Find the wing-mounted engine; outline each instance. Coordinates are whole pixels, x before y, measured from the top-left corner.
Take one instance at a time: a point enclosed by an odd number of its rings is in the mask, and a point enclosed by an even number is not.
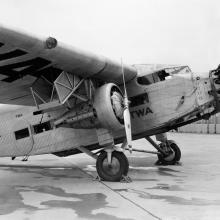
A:
[[[53,122],[55,126],[64,126],[69,125],[70,127],[83,129],[92,128],[105,128],[109,130],[119,130],[123,128],[123,113],[124,109],[123,104],[123,97],[122,93],[117,85],[113,83],[108,83],[106,84],[95,82],[89,79],[84,79],[68,73],[63,72],[52,81],[48,81],[50,79],[40,78],[32,85],[32,92],[38,111],[33,114],[41,114],[47,112],[55,111],[61,109],[60,116],[56,117]]]
[[[56,120],[53,122],[57,126],[61,126],[67,124],[74,128],[86,129],[89,128],[98,128],[102,127],[111,130],[119,130],[123,128],[123,98],[122,94],[120,90],[116,85],[112,83],[108,83],[103,85],[95,90],[93,97],[93,99],[86,102],[82,102],[77,105],[72,109],[68,111]]]
[[[102,86],[96,90],[94,98],[94,105],[93,105],[96,112],[97,118],[101,126],[102,127],[111,130],[118,130],[122,128],[123,128],[123,96],[120,90],[116,85],[112,83],[109,83]]]

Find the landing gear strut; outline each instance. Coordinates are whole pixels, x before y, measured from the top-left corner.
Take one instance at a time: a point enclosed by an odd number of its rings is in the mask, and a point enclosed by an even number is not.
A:
[[[108,157],[109,151],[107,154],[107,152],[103,150],[99,155],[96,162],[96,166],[97,172],[100,178],[104,180],[113,182],[118,181],[119,181],[124,177],[122,176],[127,176],[128,171],[129,169],[129,165],[127,157],[125,156],[123,152],[116,151],[112,151],[110,161],[109,161]]]

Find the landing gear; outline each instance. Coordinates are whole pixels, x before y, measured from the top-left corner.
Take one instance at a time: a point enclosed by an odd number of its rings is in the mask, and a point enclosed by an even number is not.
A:
[[[149,137],[146,137],[147,140],[156,148],[158,152],[156,152],[158,157],[158,161],[155,163],[158,165],[172,165],[177,164],[180,160],[181,156],[181,152],[178,146],[175,142],[171,140],[167,140],[167,137],[165,133],[160,134],[156,135],[156,139],[162,143],[158,144]]]
[[[131,182],[131,179],[127,176],[129,168],[129,163],[127,158],[123,152],[126,150],[130,150],[126,145],[126,141],[119,147],[111,143],[107,146],[103,146],[103,149],[94,153],[85,147],[81,146],[77,148],[77,149],[86,154],[96,159],[96,168],[98,175],[98,179],[101,180],[114,182],[119,181]],[[181,152],[179,148],[175,142],[171,140],[167,140],[166,134],[162,134],[156,135],[156,139],[162,143],[158,144],[152,139],[149,136],[145,137],[156,149],[158,151],[153,151],[138,149],[133,148],[132,151],[136,152],[140,152],[153,154],[157,154],[158,158],[157,165],[173,165],[179,162],[181,156]]]
[[[125,156],[123,152],[116,151],[112,151],[111,156],[110,162],[108,158],[108,153],[105,151],[101,151],[101,152],[98,157],[96,162],[96,166],[97,172],[100,178],[103,180],[114,182],[122,180],[123,177],[128,175],[127,174],[129,169],[129,165],[127,157]]]
[[[173,165],[180,161],[181,156],[181,152],[179,148],[176,143],[170,140],[169,140],[165,143],[163,143],[159,144],[159,146],[166,154],[167,155],[159,154],[158,155],[158,159],[157,164],[160,165]]]

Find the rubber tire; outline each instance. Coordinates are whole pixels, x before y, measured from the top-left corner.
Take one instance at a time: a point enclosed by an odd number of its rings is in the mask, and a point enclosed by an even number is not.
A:
[[[126,176],[128,172],[129,168],[129,163],[127,158],[124,153],[116,151],[113,151],[112,154],[112,160],[113,158],[117,159],[120,165],[120,169],[119,170],[115,175],[111,175],[104,170],[103,165],[103,163],[106,159],[107,161],[107,153],[106,151],[102,151],[99,155],[96,162],[96,166],[97,172],[100,178],[105,181],[116,182],[121,180],[122,178],[122,176]]]
[[[176,162],[180,161],[181,157],[181,151],[177,144],[175,142],[171,141],[169,141],[169,144],[172,150],[175,154],[173,159],[169,161],[167,160],[166,159],[164,156],[160,155],[158,155],[158,159],[160,163],[160,164],[165,165],[172,165],[176,164]]]

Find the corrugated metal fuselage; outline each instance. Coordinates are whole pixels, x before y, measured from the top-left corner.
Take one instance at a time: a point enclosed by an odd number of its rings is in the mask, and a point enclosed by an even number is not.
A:
[[[188,115],[189,116],[197,112],[201,112],[209,107],[213,108],[214,97],[209,94],[211,87],[209,78],[194,79],[189,77],[176,76],[171,79],[152,84],[147,86],[138,84],[136,79],[127,84],[127,88],[130,100],[136,100],[131,104],[130,109],[132,124],[132,130],[133,138],[136,139],[164,132],[166,132],[171,124]],[[13,109],[11,108],[8,112],[4,111],[0,116],[0,156],[17,156],[43,154],[58,152],[73,149],[82,146],[98,145],[98,139],[95,129],[75,129],[66,127],[52,128],[39,126],[56,118],[62,113],[57,111],[40,115],[32,115],[36,108],[34,107],[21,107]],[[114,137],[117,143],[123,141],[124,137],[124,130],[114,132]]]

